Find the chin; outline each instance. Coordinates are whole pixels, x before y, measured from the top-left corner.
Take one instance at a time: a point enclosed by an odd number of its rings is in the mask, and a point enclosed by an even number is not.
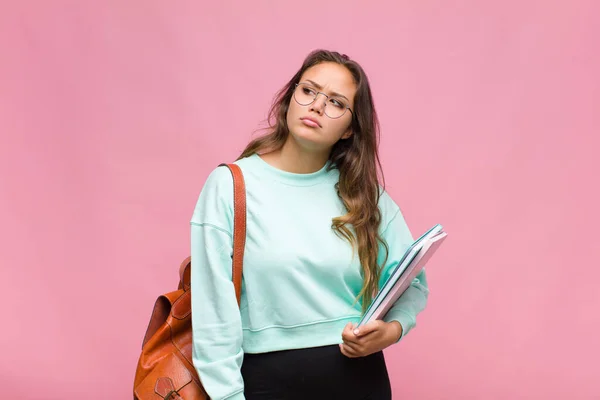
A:
[[[319,138],[322,138],[321,132],[317,131],[317,129],[309,127],[300,122],[300,123],[294,126],[290,130],[290,134],[292,134],[295,138],[300,139],[311,141],[318,141]]]
[[[291,136],[298,146],[306,150],[311,151],[321,151],[328,146],[327,144],[322,142],[323,137],[309,127],[302,125],[301,127],[297,128],[290,132]]]

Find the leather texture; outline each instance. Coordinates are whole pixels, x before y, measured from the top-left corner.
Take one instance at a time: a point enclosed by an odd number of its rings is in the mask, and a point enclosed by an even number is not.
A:
[[[181,264],[179,270],[179,284],[177,290],[162,295],[157,298],[143,342],[134,380],[134,400],[208,400],[209,398],[202,386],[201,379],[197,374],[192,362],[191,296],[190,284],[191,270],[191,257],[187,257]],[[232,274],[238,305],[240,304],[244,252],[246,236],[246,189],[241,169],[236,164],[222,164],[219,166],[227,166],[232,173],[234,185],[234,222]]]

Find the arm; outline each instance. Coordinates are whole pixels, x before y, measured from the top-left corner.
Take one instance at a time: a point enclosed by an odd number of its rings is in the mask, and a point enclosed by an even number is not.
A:
[[[343,342],[340,346],[341,352],[348,357],[362,357],[383,349],[401,340],[410,330],[416,326],[416,317],[425,307],[429,291],[424,270],[423,269],[412,282],[408,289],[401,295],[382,320],[374,320],[357,329],[350,323],[346,325],[342,334]],[[380,244],[378,256],[378,264],[383,265],[378,288],[382,287],[405,252],[414,241],[400,210],[388,195],[384,193],[381,200],[381,205],[384,216],[388,216],[380,231],[380,235],[386,242],[388,246],[388,253],[382,243]]]
[[[232,259],[233,191],[231,173],[225,168],[217,168],[208,178],[197,202],[191,222],[191,258],[192,324],[193,340],[192,353],[193,363],[204,387],[211,399],[244,400],[244,387],[241,371],[243,356],[241,319],[232,280]]]

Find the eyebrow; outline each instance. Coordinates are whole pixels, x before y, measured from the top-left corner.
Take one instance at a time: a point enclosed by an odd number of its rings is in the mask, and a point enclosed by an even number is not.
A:
[[[323,88],[322,86],[315,82],[309,79],[306,79],[307,82],[309,82],[317,88],[317,89],[322,90]],[[330,94],[335,97],[342,97],[349,101],[349,99],[345,96],[339,93],[335,92],[331,92]]]

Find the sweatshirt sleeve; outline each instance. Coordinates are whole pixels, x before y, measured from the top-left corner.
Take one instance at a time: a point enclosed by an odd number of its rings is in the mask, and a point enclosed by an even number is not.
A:
[[[388,197],[386,203],[388,204],[383,207],[383,213],[391,216],[383,228],[382,237],[387,243],[389,250],[387,260],[383,266],[379,284],[380,288],[386,281],[400,261],[405,252],[414,240],[412,235],[398,206]],[[385,322],[398,321],[402,327],[402,334],[399,341],[407,335],[416,325],[417,315],[425,309],[429,293],[425,268],[423,268],[413,281],[406,291],[401,295],[388,312],[384,318]],[[385,260],[385,248],[381,245],[379,254],[380,264]]]
[[[230,171],[225,167],[219,167],[210,174],[199,196],[191,221],[191,285],[192,331],[193,335],[192,357],[194,366],[209,397],[214,400],[244,400],[244,386],[240,368],[243,360],[241,318],[232,281],[233,225],[233,181]]]

